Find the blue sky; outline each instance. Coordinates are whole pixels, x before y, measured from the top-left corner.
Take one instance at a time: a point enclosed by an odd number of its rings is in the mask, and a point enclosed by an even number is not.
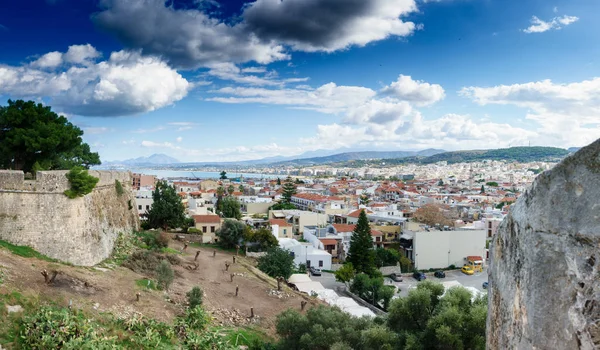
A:
[[[315,150],[414,150],[434,147],[448,150],[502,147],[531,144],[563,147],[582,146],[600,137],[600,46],[600,2],[592,0],[436,0],[257,0],[253,2],[206,0],[33,0],[29,1],[3,1],[0,6],[0,103],[19,98],[43,101],[85,130],[85,140],[108,162],[163,152],[183,161],[219,161],[295,155]]]

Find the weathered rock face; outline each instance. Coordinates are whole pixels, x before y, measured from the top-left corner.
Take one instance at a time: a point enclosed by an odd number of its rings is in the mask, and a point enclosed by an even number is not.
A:
[[[533,184],[517,201],[501,225],[491,245],[490,281],[487,329],[487,349],[591,349],[600,348],[600,139],[563,161],[553,169],[540,175]]]
[[[64,171],[37,172],[37,180],[24,180],[22,171],[0,171],[0,239],[16,244],[29,246],[50,257],[78,265],[95,265],[110,256],[119,233],[129,233],[139,228],[139,219],[135,204],[135,199],[131,190],[131,174],[122,172],[98,171],[89,171],[90,175],[97,176],[100,180],[91,194],[71,200],[62,193],[70,187]],[[122,183],[123,193],[117,193],[115,181]]]

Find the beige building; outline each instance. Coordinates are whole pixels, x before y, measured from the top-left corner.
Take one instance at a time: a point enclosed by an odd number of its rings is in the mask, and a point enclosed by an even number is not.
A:
[[[157,182],[156,176],[152,175],[147,175],[135,173],[133,173],[132,176],[132,188],[136,190],[140,190],[140,188],[145,188],[143,187],[152,188],[155,186],[156,180]]]
[[[215,243],[218,241],[218,237],[216,235],[216,231],[220,229],[221,225],[221,218],[217,215],[194,215],[193,217],[195,224],[195,228],[200,231],[200,234],[202,234],[202,243]]]
[[[278,225],[278,238],[292,238],[293,234],[293,228],[292,224],[287,222],[285,219],[270,219],[268,223],[272,226]]]
[[[323,226],[327,225],[328,215],[320,213],[307,211],[297,210],[270,210],[269,213],[269,219],[285,219],[292,226],[292,230],[294,235],[302,235],[306,226]]]
[[[200,183],[200,190],[205,190],[203,191],[212,190],[210,189],[215,190],[220,186],[217,181],[211,180],[205,180],[201,182]]]

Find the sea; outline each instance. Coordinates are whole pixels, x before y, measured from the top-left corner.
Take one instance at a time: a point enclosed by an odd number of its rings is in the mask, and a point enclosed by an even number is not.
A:
[[[149,175],[154,175],[158,178],[164,179],[169,178],[181,178],[194,180],[195,179],[216,179],[220,178],[220,172],[187,171],[164,170],[150,169],[132,169],[131,172]],[[239,179],[241,176],[245,179],[267,179],[284,178],[284,175],[265,174],[255,173],[247,173],[227,172],[227,177],[230,179]]]

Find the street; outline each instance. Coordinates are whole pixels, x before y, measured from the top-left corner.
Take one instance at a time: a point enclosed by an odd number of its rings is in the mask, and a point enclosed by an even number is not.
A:
[[[316,281],[314,282],[319,282],[327,289],[331,289],[335,291],[337,286],[344,286],[344,283],[339,282],[335,280],[335,277],[333,273],[324,272],[323,271],[321,276],[316,276],[310,275],[311,280]]]
[[[441,279],[434,277],[432,273],[427,273],[427,280],[442,283],[442,282],[455,281],[466,287],[473,287],[482,292],[487,292],[482,286],[483,282],[489,281],[488,280],[487,270],[481,273],[476,273],[470,276],[458,271],[445,271],[446,277]],[[409,290],[414,289],[419,282],[412,277],[403,277],[403,282],[394,282],[389,278],[385,278],[385,284],[390,285],[394,285],[401,290],[398,296],[404,297],[408,295]]]

